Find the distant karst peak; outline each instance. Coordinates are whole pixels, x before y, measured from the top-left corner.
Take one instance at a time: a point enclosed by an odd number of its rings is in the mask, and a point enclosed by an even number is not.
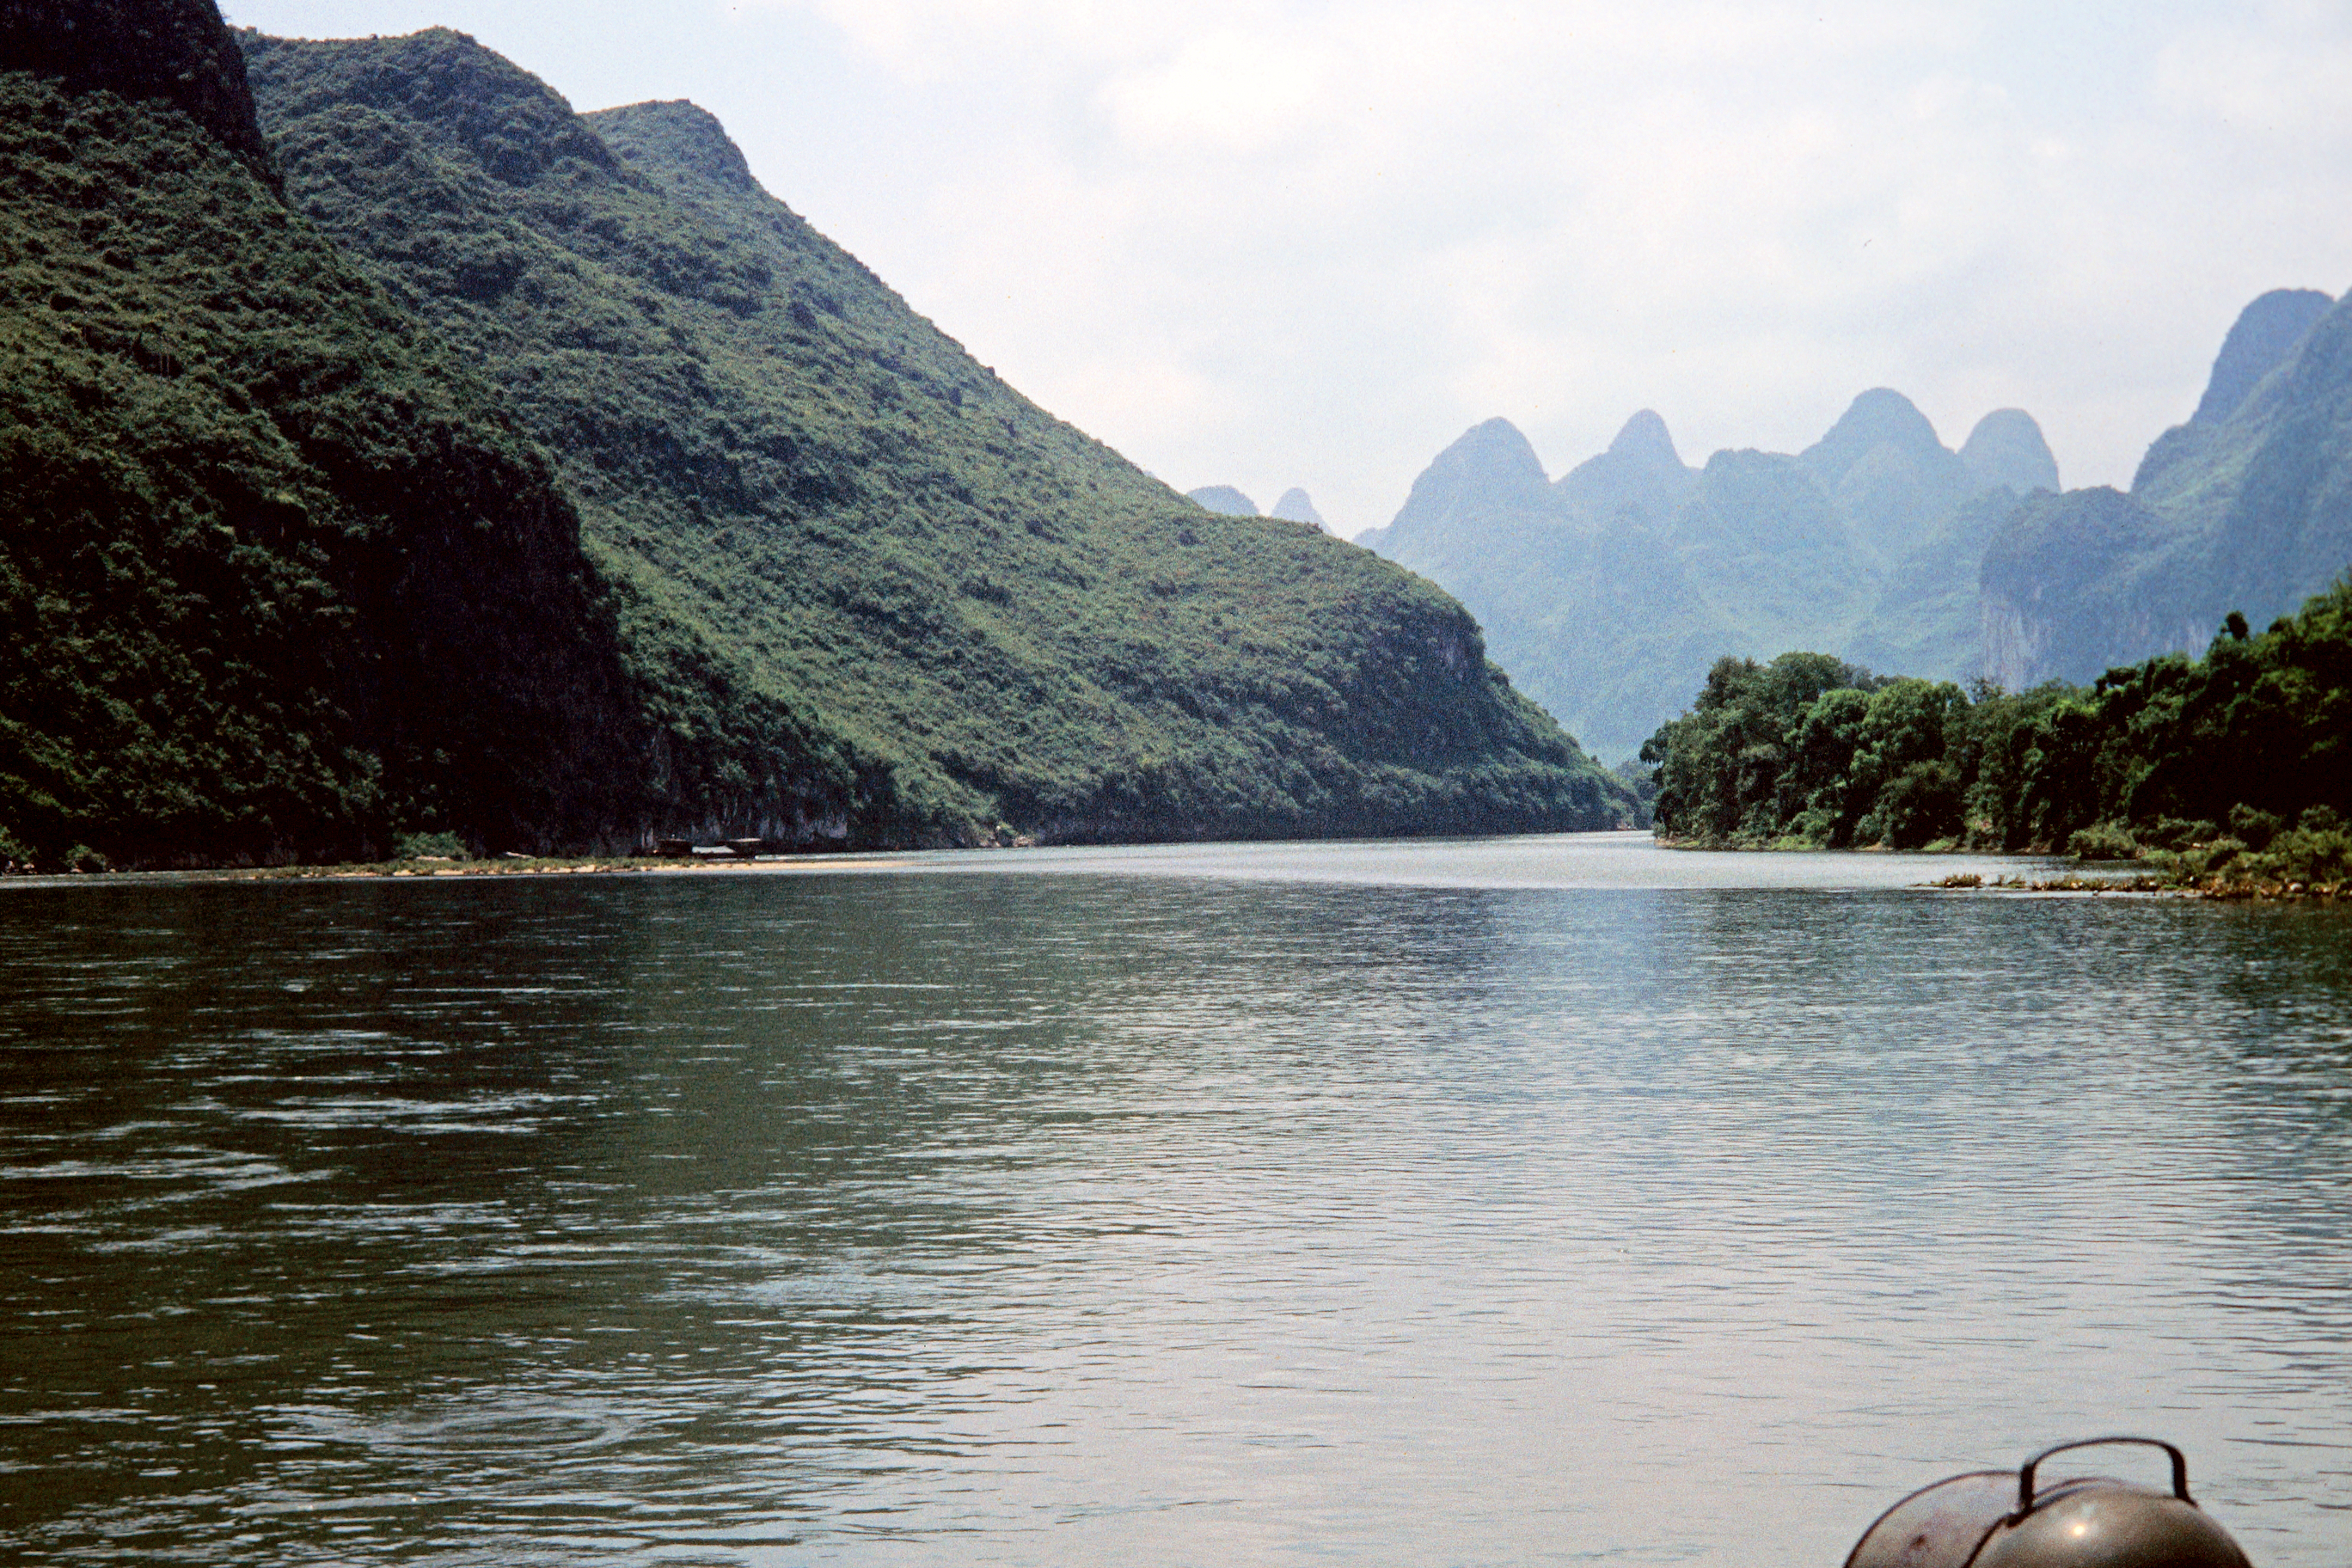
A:
[[[2060,490],[2060,478],[2055,459],[2037,422],[2024,410],[2007,408],[1991,411],[1977,423],[1958,454],[1971,479],[1984,487],[2005,487],[2021,497],[2037,489]]]
[[[1328,531],[1328,525],[1303,488],[1294,487],[1284,492],[1268,513],[1273,518],[1307,524]]]
[[[2266,292],[2247,305],[2233,323],[2214,363],[2205,392],[2189,422],[2193,424],[2218,423],[2235,412],[2266,374],[2282,363],[2334,301],[2317,290],[2283,289]]]
[[[1882,447],[1890,447],[1913,458],[1930,458],[1945,451],[1930,422],[1905,395],[1882,386],[1860,393],[1821,441],[1800,455],[1800,460],[1833,486],[1860,460]]]
[[[1255,502],[1237,488],[1223,485],[1212,485],[1187,492],[1188,499],[1208,510],[1227,515],[1253,517],[1262,515]]]
[[[1611,453],[1638,460],[1646,465],[1684,467],[1665,422],[1655,411],[1644,408],[1631,416],[1607,448]]]
[[[1549,482],[1541,463],[1525,435],[1508,420],[1498,416],[1473,426],[1439,455],[1423,477],[1438,476],[1450,480],[1469,480],[1483,487],[1540,492]]]

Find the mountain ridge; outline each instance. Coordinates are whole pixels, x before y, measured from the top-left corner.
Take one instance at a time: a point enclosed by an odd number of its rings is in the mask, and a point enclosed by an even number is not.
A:
[[[2102,487],[2043,499],[2009,518],[1983,561],[1986,674],[2014,689],[2053,678],[2079,682],[2165,652],[2201,650],[2227,614],[2240,612],[2257,626],[2293,613],[2352,563],[2352,304],[2307,289],[2272,289],[2242,310],[2222,345],[2195,413],[2151,442],[2127,492]]]
[[[28,500],[85,552],[131,551],[161,604],[216,568],[192,543],[280,574],[228,587],[229,625],[267,642],[243,685],[190,666],[180,712],[146,719],[142,784],[92,750],[117,711],[140,710],[139,668],[73,654],[149,631],[147,665],[194,657],[170,613],[112,623],[95,587],[64,592],[79,554],[10,553],[0,593],[80,616],[20,639],[0,681],[0,837],[52,859],[73,846],[119,859],[319,858],[446,829],[482,849],[748,835],[801,844],[973,843],[1017,832],[1084,840],[1605,826],[1629,798],[1490,665],[1475,622],[1439,591],[1297,524],[1211,517],[1012,391],[754,182],[715,120],[678,101],[576,116],[545,84],[454,32],[311,46],[237,35],[271,184],[234,143],[162,97],[150,110],[106,88],[8,73],[12,218],[45,252],[0,240],[12,276],[3,326],[22,352],[69,363],[87,393],[20,377],[0,438],[61,454],[110,447],[132,467],[91,506],[57,487]],[[137,244],[131,307],[73,279],[125,269],[79,247],[61,195]],[[260,704],[238,743],[194,767],[185,729],[236,691]],[[215,315],[217,268],[283,272],[267,317]],[[182,201],[221,200],[230,162],[246,183],[195,255],[178,248]],[[308,784],[264,799],[232,777],[238,758],[267,773],[307,757]],[[166,475],[193,531],[143,535],[153,475]],[[208,0],[163,0],[193,37],[228,37]],[[147,418],[152,396],[203,389],[190,424]],[[276,582],[314,584],[296,625],[268,596]],[[90,695],[65,721],[46,695],[63,671]],[[432,545],[398,569],[351,541]],[[283,353],[347,319],[346,346]],[[57,141],[47,121],[98,127],[79,150]],[[301,524],[269,495],[313,496]],[[107,424],[94,434],[67,406],[79,396]],[[311,379],[289,383],[246,363],[280,363]],[[249,461],[278,478],[230,483]]]
[[[1764,657],[1804,646],[1940,676],[1966,678],[1979,629],[1975,561],[1982,541],[2019,499],[2018,488],[2057,479],[2040,426],[2020,410],[1998,410],[1979,420],[1960,453],[1944,447],[1927,418],[1899,392],[1875,387],[1857,395],[1821,439],[1795,455],[1727,447],[1695,467],[1684,462],[1664,420],[1652,409],[1632,415],[1607,448],[1549,481],[1525,436],[1505,419],[1477,425],[1432,461],[1391,523],[1358,540],[1462,595],[1486,628],[1496,657],[1574,732],[1608,754],[1632,753],[1727,651]]]

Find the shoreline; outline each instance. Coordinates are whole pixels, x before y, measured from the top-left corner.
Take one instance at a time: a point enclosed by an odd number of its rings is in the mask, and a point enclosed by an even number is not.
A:
[[[503,857],[471,861],[426,856],[394,861],[292,865],[39,872],[0,875],[0,889],[120,885],[174,886],[262,882],[409,883],[466,879],[536,879],[579,876],[850,876],[1008,870],[1014,862],[1034,866],[1034,857],[1002,846],[961,849],[868,849],[742,854]],[[2352,906],[2352,881],[2167,877],[2126,861],[2063,871],[2042,857],[1968,851],[1979,868],[1916,881],[1867,881],[1890,889],[2190,898],[2214,902]],[[1714,849],[1639,835],[1656,849],[1775,860],[1772,851]],[[1878,848],[1805,851],[1808,855],[1885,863],[1920,854]],[[1992,862],[2042,860],[2011,876]],[[1185,841],[1161,848],[1213,849],[1215,845]],[[1265,847],[1265,841],[1237,841],[1229,847]],[[1333,847],[1307,840],[1293,848]],[[1310,869],[1298,873],[1307,880],[1323,880]],[[1434,885],[1409,878],[1398,885]]]
[[[688,874],[807,871],[888,866],[903,856],[927,852],[871,850],[818,854],[773,854],[752,857],[605,856],[594,857],[520,857],[460,861],[426,858],[403,861],[272,866],[16,872],[0,874],[0,889],[12,885],[33,886],[271,881],[375,881],[594,875]]]
[[[2352,883],[2265,882],[2216,878],[2179,881],[2144,872],[2105,879],[2078,875],[2036,880],[2023,878],[1987,880],[1975,874],[1959,874],[1919,885],[1930,889],[2003,891],[2116,893],[2168,896],[2208,901],[2315,903],[2332,905],[2342,900],[2352,900]]]
[[[2333,904],[2352,899],[2352,881],[2320,882],[2289,879],[2267,880],[2221,876],[2174,878],[2136,868],[2137,861],[2110,862],[2112,875],[2074,873],[2047,879],[1987,879],[1977,873],[1961,873],[1916,885],[1925,889],[2160,895],[2223,902],[2277,902]],[[1928,855],[1970,855],[1989,858],[2048,858],[2048,850],[1993,850],[1937,844],[1901,852],[1882,844],[1835,848],[1782,841],[1770,844],[1741,846],[1658,837],[1659,847],[1687,852],[1769,855],[1790,853],[1879,855],[1901,853]]]

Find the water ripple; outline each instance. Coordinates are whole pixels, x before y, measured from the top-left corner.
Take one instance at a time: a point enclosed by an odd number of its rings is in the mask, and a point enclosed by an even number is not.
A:
[[[1,1016],[0,1537],[36,1562],[840,1563],[1823,1563],[1901,1491],[2070,1435],[2139,1426],[2189,1446],[2202,1495],[2264,1564],[2314,1568],[2351,1555],[2352,943],[2327,915],[2143,901],[1928,895],[1896,858],[1675,858],[1613,839],[917,857],[833,876],[9,889],[0,916],[13,1005]]]

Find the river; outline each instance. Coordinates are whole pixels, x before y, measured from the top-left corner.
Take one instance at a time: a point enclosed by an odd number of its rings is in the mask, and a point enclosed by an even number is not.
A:
[[[2140,1431],[2184,1445],[2199,1495],[2264,1568],[2338,1568],[2352,1546],[2352,921],[2325,910],[1917,889],[1929,877],[2014,865],[1891,856],[1708,856],[1607,834],[1549,839],[910,855],[793,870],[320,883],[92,879],[0,890],[0,1547],[24,1562],[794,1564],[1835,1564],[1877,1510],[1914,1486],[2077,1436]]]

